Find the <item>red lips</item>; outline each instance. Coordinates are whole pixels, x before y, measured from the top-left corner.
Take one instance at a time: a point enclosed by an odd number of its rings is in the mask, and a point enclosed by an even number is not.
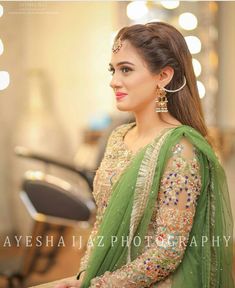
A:
[[[126,96],[128,94],[120,92],[116,92],[115,94],[116,96],[117,101],[118,100]]]

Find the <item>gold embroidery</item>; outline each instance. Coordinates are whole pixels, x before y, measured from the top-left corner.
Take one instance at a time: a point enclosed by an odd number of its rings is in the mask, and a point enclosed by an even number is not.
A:
[[[128,255],[127,262],[131,262],[131,243],[139,223],[144,213],[148,198],[148,194],[151,193],[150,191],[157,163],[158,155],[161,148],[166,138],[171,131],[171,130],[164,133],[161,137],[161,133],[156,139],[157,145],[150,145],[146,150],[145,155],[140,167],[136,185],[132,211],[130,224],[130,228],[128,248]]]
[[[104,288],[111,287],[147,287],[154,287],[154,283],[162,284],[158,287],[171,288],[170,272],[173,272],[180,263],[183,257],[189,233],[192,227],[194,214],[196,207],[196,201],[199,194],[201,185],[198,162],[195,151],[193,150],[191,159],[184,158],[184,144],[178,143],[172,149],[171,165],[166,168],[162,177],[159,191],[153,214],[146,234],[152,238],[149,242],[146,238],[143,253],[133,261],[113,272],[105,272],[102,276],[94,278],[91,282],[90,287],[100,287]],[[92,233],[92,237],[95,237],[102,219],[103,214],[107,206],[111,191],[112,186],[119,178],[121,174],[128,165],[135,155],[128,150],[123,141],[123,136],[133,125],[133,123],[120,126],[114,130],[109,140],[104,157],[94,179],[94,189],[93,193],[97,206],[97,215],[95,224]],[[168,245],[156,246],[156,239],[167,239],[170,235],[176,243],[171,247]],[[86,269],[87,260],[92,249],[88,249],[82,260],[82,268]],[[186,238],[179,246],[176,240],[179,235]],[[190,201],[187,200],[190,195]]]

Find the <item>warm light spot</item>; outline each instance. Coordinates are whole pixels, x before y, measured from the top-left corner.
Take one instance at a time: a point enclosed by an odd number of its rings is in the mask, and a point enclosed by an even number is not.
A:
[[[211,64],[212,62],[212,66],[216,69],[218,66],[218,56],[216,52],[214,51],[216,50],[211,50],[209,53],[209,60]]]
[[[214,13],[216,13],[218,10],[218,4],[214,1],[209,1],[208,5],[209,3],[209,10]]]
[[[162,1],[160,2],[163,7],[167,9],[174,9],[178,7],[180,3],[180,1]]]
[[[0,55],[2,55],[4,51],[4,48],[2,40],[0,38]]]
[[[10,76],[8,72],[4,71],[0,71],[0,90],[3,90],[7,88],[10,82]]]
[[[147,14],[148,12],[148,7],[146,5],[146,1],[134,1],[128,4],[126,10],[127,8],[127,15],[130,19],[135,20],[137,20],[141,18]]]
[[[197,81],[197,84],[199,95],[201,99],[204,98],[206,92],[204,84],[200,81]]]
[[[196,77],[198,77],[201,73],[201,69],[202,71],[201,65],[199,61],[197,59],[193,58],[192,61],[194,72]]]
[[[208,88],[214,93],[216,93],[218,90],[218,81],[215,77],[211,76],[208,81]]]
[[[200,52],[201,50],[201,42],[199,38],[195,36],[187,36],[186,35],[185,40],[187,44],[191,54],[196,54]]]
[[[4,11],[3,7],[0,3],[0,17],[3,15]]]
[[[179,24],[183,29],[188,30],[192,30],[196,28],[198,23],[197,17],[193,14],[188,12],[184,12],[186,13],[182,13],[179,17],[179,21],[178,19]]]

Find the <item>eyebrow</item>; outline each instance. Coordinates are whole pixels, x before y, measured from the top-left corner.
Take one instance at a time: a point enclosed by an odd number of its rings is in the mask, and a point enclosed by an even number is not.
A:
[[[123,61],[118,63],[117,62],[117,66],[124,65],[122,64],[127,64],[135,66],[134,64],[128,61]],[[113,66],[112,67],[114,66],[110,63],[109,62],[109,66]]]

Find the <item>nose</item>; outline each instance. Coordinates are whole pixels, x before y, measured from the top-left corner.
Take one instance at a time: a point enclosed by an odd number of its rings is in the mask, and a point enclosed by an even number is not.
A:
[[[113,75],[109,85],[111,85],[109,86],[113,89],[116,89],[120,87],[121,87],[121,83],[118,79],[117,76]]]

